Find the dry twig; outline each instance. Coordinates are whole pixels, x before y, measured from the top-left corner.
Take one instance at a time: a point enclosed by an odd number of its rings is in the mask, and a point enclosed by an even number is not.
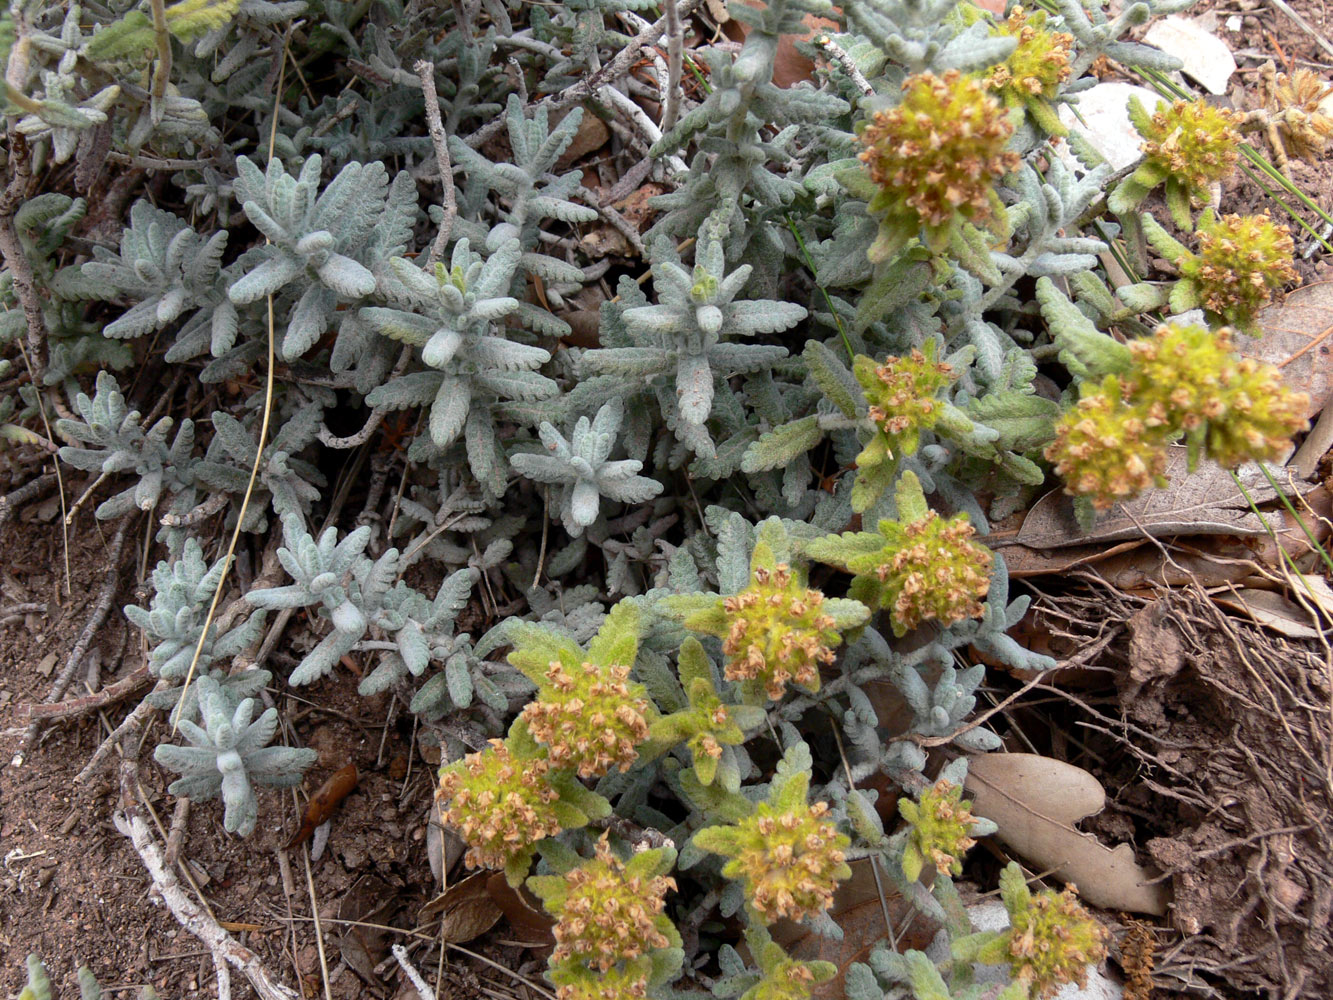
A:
[[[456,193],[452,175],[452,167],[446,132],[441,118],[435,82],[433,64],[424,59],[416,62],[413,68],[419,79],[424,98],[428,131],[436,154],[438,170],[443,187],[443,218],[430,252],[429,259],[432,264],[442,258],[457,212]]]
[[[231,990],[224,968],[229,964],[244,976],[262,1000],[296,1000],[298,994],[271,978],[256,954],[237,941],[188,896],[165,860],[141,812],[136,791],[137,779],[137,761],[131,756],[122,763],[120,779],[124,810],[112,815],[116,829],[130,841],[149,874],[154,886],[178,922],[205,945],[219,970],[219,992]]]

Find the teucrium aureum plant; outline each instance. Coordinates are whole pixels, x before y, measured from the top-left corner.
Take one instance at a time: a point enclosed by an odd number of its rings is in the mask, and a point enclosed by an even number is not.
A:
[[[1064,485],[1086,517],[1162,482],[1168,445],[1229,467],[1278,455],[1307,413],[1275,369],[1237,356],[1232,339],[1293,276],[1291,235],[1268,217],[1222,215],[1210,201],[1241,155],[1237,116],[1199,101],[1132,108],[1143,159],[1112,186],[1108,166],[1060,125],[1099,57],[1167,72],[1175,63],[1125,33],[1186,0],[987,13],[963,0],[782,0],[731,9],[750,29],[741,45],[687,47],[685,93],[660,101],[613,63],[637,23],[620,0],[532,5],[324,4],[246,2],[167,5],[165,35],[145,12],[16,2],[0,24],[8,118],[28,144],[6,149],[6,175],[86,187],[108,166],[145,162],[174,183],[132,188],[124,231],[82,230],[83,200],[44,190],[3,218],[7,269],[0,276],[0,430],[4,443],[45,441],[38,390],[59,389],[73,409],[54,425],[62,460],[99,493],[96,517],[158,520],[152,594],[126,608],[186,742],[157,749],[180,795],[224,798],[224,828],[244,834],[256,826],[255,786],[298,782],[310,752],[274,745],[275,710],[254,714],[265,685],[319,685],[356,670],[363,695],[393,694],[442,753],[438,808],[468,845],[466,862],[529,885],[558,924],[549,977],[564,998],[672,995],[708,980],[719,999],[797,1000],[839,971],[787,953],[768,928],[781,918],[836,936],[834,897],[858,860],[873,859],[917,907],[952,921],[961,856],[990,827],[961,798],[966,755],[998,748],[998,733],[969,723],[990,661],[1036,672],[1053,664],[1008,635],[1028,608],[986,540],[991,522]],[[970,958],[1011,965],[1010,998],[1042,994],[1101,956],[1101,936],[1069,896],[1030,894],[1005,873],[1012,932],[983,940],[954,919],[955,963],[878,948],[846,977],[872,998],[904,988],[923,1000],[970,990]],[[773,80],[780,41],[824,17],[839,56],[792,86]],[[1150,243],[1174,268],[1111,291],[1101,267],[1111,243],[1137,261]],[[286,81],[275,110],[267,52],[328,75]],[[432,75],[445,137],[427,132],[419,74]],[[282,678],[265,629],[280,623],[297,652]],[[894,723],[867,690],[893,689],[909,722]],[[228,532],[240,525],[239,557],[219,596]],[[901,791],[896,810],[862,789],[870,779]],[[596,114],[617,138],[590,152]],[[951,761],[932,774],[923,739]]]

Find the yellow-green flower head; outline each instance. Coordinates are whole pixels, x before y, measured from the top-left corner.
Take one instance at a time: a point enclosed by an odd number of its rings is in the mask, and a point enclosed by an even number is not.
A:
[[[651,964],[644,962],[633,962],[624,966],[596,972],[571,966],[553,966],[550,971],[550,978],[557,983],[557,1000],[640,1000],[647,997],[647,985]]]
[[[463,760],[442,770],[436,797],[449,803],[443,814],[444,822],[457,830],[469,847],[464,862],[470,867],[502,868],[513,857],[544,838],[559,833],[562,827],[556,806],[560,796],[549,780],[550,761],[535,756],[515,755],[507,742],[492,738],[487,749],[466,756]]]
[[[1066,483],[1065,491],[1071,495],[1088,497],[1097,509],[1106,509],[1116,502],[1136,496],[1154,485],[1164,486],[1167,455],[1165,448],[1169,434],[1160,422],[1150,427],[1143,410],[1124,404],[1120,381],[1114,376],[1107,376],[1100,389],[1085,383],[1078,404],[1056,421],[1054,441],[1043,452]]]
[[[1224,327],[1212,332],[1199,325],[1163,324],[1148,338],[1129,343],[1134,363],[1126,382],[1126,394],[1149,418],[1162,421],[1168,427],[1194,433],[1206,425],[1204,440],[1208,456],[1230,469],[1249,460],[1272,460],[1288,445],[1292,435],[1304,427],[1308,396],[1287,390],[1274,366],[1235,355],[1231,329]]]
[[[1051,31],[1046,28],[1047,14],[1042,9],[1029,14],[1020,5],[1011,10],[1006,21],[997,26],[996,35],[1016,38],[1019,44],[1005,62],[993,68],[986,79],[987,87],[998,92],[1006,107],[1025,107],[1043,129],[1055,135],[1067,135],[1067,128],[1061,123],[1052,103],[1058,95],[1059,85],[1069,79],[1072,69],[1070,62],[1074,40],[1069,33]]]
[[[1177,100],[1168,108],[1156,111],[1143,134],[1145,141],[1141,147],[1148,165],[1183,182],[1192,198],[1197,201],[1210,183],[1220,180],[1231,173],[1240,155],[1241,135],[1238,129],[1244,115],[1214,106],[1202,100],[1191,102]]]
[[[1077,900],[1075,887],[1071,884],[1061,894],[1048,889],[1034,895],[1024,883],[1017,865],[1011,864],[1001,876],[1002,893],[1010,918],[1010,928],[1005,934],[1010,969],[1014,979],[1028,984],[1030,997],[1040,998],[1052,995],[1068,982],[1086,987],[1087,966],[1104,960],[1110,934]]]
[[[977,842],[969,835],[978,822],[971,812],[972,802],[962,800],[963,787],[941,778],[936,784],[922,789],[917,803],[902,797],[898,803],[900,815],[911,824],[902,864],[904,874],[909,881],[917,881],[926,861],[933,863],[938,873],[960,875],[962,871],[962,857]]]
[[[647,739],[649,705],[642,685],[629,682],[630,667],[622,664],[597,665],[586,660],[574,666],[558,659],[551,662],[536,700],[528,704],[522,714],[534,739],[547,746],[550,763],[557,768],[575,768],[581,777],[600,777],[614,768],[626,771],[638,757],[637,747]]]
[[[852,875],[843,853],[851,841],[826,819],[828,803],[804,804],[804,785],[797,805],[785,809],[770,802],[760,802],[753,813],[732,826],[713,826],[694,835],[697,846],[730,858],[721,871],[726,878],[745,880],[746,900],[766,925],[782,918],[797,920],[826,911],[831,906],[836,884]]]
[[[880,193],[870,202],[869,209],[893,228],[925,227],[927,244],[938,250],[947,244],[949,232],[960,219],[981,223],[1001,209],[993,189],[994,181],[1019,167],[1019,156],[1005,148],[1014,130],[1003,107],[979,81],[951,69],[939,77],[929,72],[909,76],[902,85],[903,99],[896,108],[876,112],[860,136],[865,148],[860,155]]]
[[[809,1000],[818,984],[831,978],[836,971],[831,972],[819,966],[830,966],[826,962],[812,963],[788,957],[784,957],[767,970],[762,979],[742,995],[741,1000]]]
[[[881,601],[890,608],[895,632],[911,630],[925,620],[935,620],[945,627],[967,618],[979,618],[984,612],[981,601],[988,593],[993,556],[988,549],[970,541],[977,531],[964,513],[944,520],[933,510],[923,518],[900,527],[899,546],[887,560],[876,567],[875,573],[885,590]]]
[[[722,649],[728,658],[723,671],[728,680],[760,681],[770,699],[781,699],[789,682],[811,691],[819,689],[819,665],[834,662],[833,648],[841,641],[833,617],[823,611],[824,594],[806,587],[789,565],[781,562],[772,567],[758,566],[752,570],[752,584],[737,595],[722,598],[722,606],[728,623]]]
[[[880,430],[879,449],[873,441],[865,451],[876,452],[874,459],[915,453],[921,432],[934,427],[943,410],[943,403],[937,396],[958,377],[951,364],[936,361],[934,342],[928,342],[925,351],[914,349],[909,355],[898,357],[889,356],[882,364],[860,354],[854,359],[853,370],[869,404],[868,415]],[[859,457],[858,464],[866,464]]]
[[[1225,322],[1248,329],[1275,289],[1298,278],[1292,263],[1294,242],[1287,227],[1274,224],[1267,214],[1248,216],[1226,215],[1214,220],[1210,211],[1201,220],[1198,232],[1199,252],[1180,260],[1181,276],[1193,284],[1194,296],[1203,307],[1221,316]]]
[[[632,961],[654,949],[672,946],[667,933],[671,920],[663,914],[665,895],[677,887],[673,878],[662,874],[651,874],[661,852],[634,858],[627,866],[611,849],[604,833],[596,845],[595,858],[569,871],[563,878],[563,891],[542,895],[547,909],[557,918],[552,932],[557,943],[551,957],[551,963],[573,962],[606,972],[622,961]]]

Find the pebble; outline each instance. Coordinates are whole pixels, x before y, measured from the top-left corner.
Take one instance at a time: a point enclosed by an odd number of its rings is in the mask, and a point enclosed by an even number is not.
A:
[[[1080,133],[1107,161],[1113,170],[1119,170],[1135,162],[1139,157],[1142,138],[1134,128],[1128,116],[1127,106],[1130,95],[1137,95],[1151,113],[1162,99],[1155,91],[1122,82],[1115,81],[1098,84],[1079,95],[1078,109],[1086,125],[1075,117],[1072,109],[1067,106],[1060,107],[1060,118],[1071,130]]]
[[[1196,80],[1212,94],[1218,95],[1226,93],[1229,79],[1236,71],[1237,65],[1227,44],[1193,19],[1170,16],[1152,24],[1144,38],[1145,42],[1181,60],[1182,72]]]

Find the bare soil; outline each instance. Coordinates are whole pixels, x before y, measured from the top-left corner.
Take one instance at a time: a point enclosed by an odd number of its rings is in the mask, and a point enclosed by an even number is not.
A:
[[[22,766],[0,767],[0,995],[11,996],[23,986],[22,958],[32,951],[42,955],[62,996],[77,995],[76,967],[87,964],[109,992],[152,984],[164,999],[217,996],[212,963],[206,951],[151,894],[151,882],[139,858],[110,820],[120,805],[116,755],[83,787],[73,782],[107,732],[133,707],[135,699],[97,715],[49,726]],[[387,696],[365,699],[355,693],[359,677],[342,668],[334,678],[301,690],[281,707],[292,741],[319,749],[320,759],[306,779],[310,790],[350,761],[360,770],[359,785],[333,815],[327,848],[312,868],[332,997],[395,997],[399,978],[386,935],[339,921],[359,920],[411,930],[421,907],[438,893],[425,851],[435,769],[412,746],[411,716],[390,710]],[[281,851],[302,818],[290,794],[261,790],[260,827],[245,841],[222,831],[220,802],[200,803],[190,812],[181,858],[211,912],[285,982],[300,983],[305,997],[323,996],[320,959],[302,850]],[[4,607],[43,601],[49,608],[0,629],[0,756],[7,763],[21,742],[17,706],[43,701],[85,622],[108,571],[105,539],[87,517],[70,537],[71,576],[66,594],[59,514],[41,504],[0,528]],[[446,955],[445,982],[458,997],[528,995],[524,986],[483,964],[475,972],[466,957]],[[108,685],[138,666],[142,657],[123,617],[114,610],[93,643],[106,665],[101,682]],[[170,736],[159,718],[144,738],[140,769],[142,791],[165,831],[172,821],[175,800],[165,791],[173,776],[151,761],[151,748]],[[510,968],[539,978],[543,962],[486,940],[475,944]],[[137,600],[138,555],[125,554],[115,607]],[[251,995],[245,982],[235,977],[237,996]],[[435,979],[436,957],[427,967]]]

